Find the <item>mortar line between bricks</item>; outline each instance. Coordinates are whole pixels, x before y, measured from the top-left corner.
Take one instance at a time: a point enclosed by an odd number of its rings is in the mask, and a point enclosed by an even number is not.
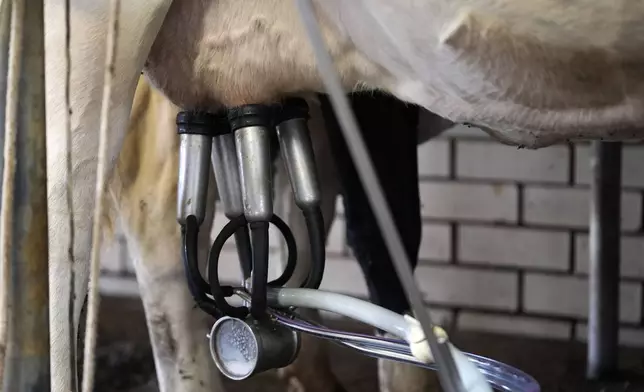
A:
[[[590,191],[590,184],[582,183],[569,184],[567,180],[561,181],[547,181],[531,180],[523,178],[494,178],[459,176],[452,178],[444,176],[434,175],[423,175],[418,177],[421,183],[448,183],[468,185],[495,185],[510,186],[515,184],[519,181],[528,188],[544,188],[548,190],[569,190]],[[641,194],[644,190],[644,186],[623,185],[621,188],[622,193],[634,193]]]
[[[457,178],[457,139],[451,139],[448,146],[449,150],[448,163],[448,178],[451,180],[456,180]]]
[[[531,187],[539,187],[559,189],[590,189],[589,185],[580,184],[579,186],[571,187],[566,180],[556,181],[550,181],[528,180],[524,178],[509,178],[481,177],[459,176],[456,173],[456,161],[453,165],[454,165],[455,174],[452,178],[451,173],[451,168],[452,164],[450,159],[450,169],[447,176],[441,175],[431,175],[427,174],[418,176],[421,183],[452,183],[468,185],[512,185],[519,181]],[[632,190],[642,190],[643,188],[636,188]]]
[[[524,300],[525,276],[525,272],[521,270],[518,270],[517,277],[517,290],[518,294],[517,303],[517,307],[516,312],[520,314],[524,312]]]
[[[450,234],[451,240],[450,247],[451,257],[450,264],[459,264],[459,254],[458,250],[459,246],[459,232],[458,223],[454,222],[450,222]]]
[[[643,283],[643,278],[641,277],[625,276],[620,276],[620,278],[619,283],[638,284],[638,285]],[[586,280],[589,278],[588,272],[579,272],[573,275],[565,275],[575,278],[580,278]]]
[[[571,230],[569,236],[569,253],[568,274],[574,275],[577,267],[576,262],[576,232],[573,230]]]
[[[498,228],[513,228],[530,229],[548,231],[554,231],[567,232],[570,230],[574,230],[582,233],[587,234],[589,230],[588,227],[582,226],[549,224],[525,222],[523,226],[518,226],[516,221],[511,221],[500,219],[496,220],[492,219],[461,218],[447,217],[438,217],[422,216],[422,223],[427,224],[448,224],[451,222],[455,222],[459,224],[475,226],[486,226]],[[622,229],[621,232],[622,236],[636,236],[642,233],[639,228],[635,229]]]
[[[419,266],[447,268],[465,270],[475,270],[478,272],[499,272],[504,274],[517,272],[520,270],[526,273],[530,273],[550,276],[565,277],[571,276],[567,272],[562,270],[548,269],[537,267],[523,266],[519,267],[515,266],[489,263],[478,263],[469,261],[465,262],[459,260],[457,264],[451,264],[447,262],[428,259],[421,259]]]
[[[555,322],[572,323],[578,321],[573,318],[559,315],[549,315],[529,313],[524,312],[520,314],[510,310],[504,309],[482,308],[462,305],[458,304],[451,307],[447,306],[447,308],[453,310],[458,310],[459,314],[468,313],[476,315],[492,316],[531,319],[535,321],[547,322],[550,321]],[[447,305],[442,304],[444,309]],[[433,309],[435,305],[430,304]]]
[[[525,214],[525,193],[524,184],[520,183],[516,183],[517,193],[517,225],[522,228],[525,224],[525,218],[524,220]]]
[[[569,162],[568,183],[570,186],[574,186],[576,181],[576,162],[577,158],[575,145],[572,143],[568,143],[569,157]]]
[[[429,217],[423,217],[422,221],[426,224],[441,224],[446,225],[453,223],[464,225],[480,227],[501,228],[512,228],[531,229],[539,231],[558,232],[567,232],[572,229],[579,230],[585,230],[582,228],[572,228],[560,226],[554,226],[538,224],[527,224],[523,226],[519,226],[514,222],[508,222],[488,220],[480,220],[463,218],[463,219]]]

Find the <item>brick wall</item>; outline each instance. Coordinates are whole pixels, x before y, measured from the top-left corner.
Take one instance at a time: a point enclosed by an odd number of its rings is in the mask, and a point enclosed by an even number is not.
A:
[[[586,335],[587,305],[589,169],[589,149],[587,144],[561,145],[534,151],[501,145],[478,130],[456,127],[419,147],[420,190],[424,225],[417,280],[440,321],[461,328],[566,340],[584,340]],[[626,145],[624,149],[622,212],[622,258],[620,296],[621,342],[625,345],[644,346],[643,312],[644,274],[644,236],[642,229],[644,178],[644,146]],[[366,295],[364,280],[345,243],[341,203],[338,203],[339,211],[328,242],[328,261],[323,288],[362,297]],[[127,256],[117,243],[105,256],[103,290],[115,294],[136,293]],[[235,261],[234,245],[229,243],[220,267],[223,280],[237,280],[240,273]],[[272,252],[280,252],[279,243],[272,232]],[[225,221],[222,215],[217,217],[215,230],[219,230]]]

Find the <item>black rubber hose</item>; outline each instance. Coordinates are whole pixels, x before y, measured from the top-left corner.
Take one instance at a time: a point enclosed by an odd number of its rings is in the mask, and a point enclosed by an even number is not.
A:
[[[292,276],[296,268],[297,256],[297,246],[292,232],[286,223],[280,218],[274,214],[271,219],[271,223],[275,225],[281,233],[286,242],[288,255],[286,267],[280,277],[268,283],[268,287],[281,287],[285,285]]]
[[[245,280],[250,277],[252,268],[252,249],[251,244],[250,233],[247,225],[245,223],[244,226],[240,228],[234,233],[236,246],[237,250],[240,260],[240,264],[242,271],[243,279]]]
[[[208,259],[208,279],[210,283],[208,288],[214,299],[214,304],[220,309],[221,313],[232,317],[243,318],[249,313],[247,307],[234,307],[228,304],[225,298],[232,295],[232,287],[228,286],[221,286],[218,274],[218,265],[220,256],[225,242],[232,236],[247,227],[247,222],[244,216],[242,215],[228,222],[216,238],[211,247]],[[291,230],[282,219],[273,214],[271,221],[280,231],[284,237],[287,244],[288,256],[286,268],[278,279],[268,283],[268,286],[274,287],[278,287],[282,286],[291,278],[296,266],[297,250],[295,240]],[[265,296],[266,289],[264,287],[263,291]],[[268,247],[268,238],[266,243]],[[266,251],[268,255],[268,249]]]
[[[197,219],[194,215],[191,215],[186,218],[186,222],[182,229],[185,231],[184,235],[185,255],[186,253],[187,269],[192,277],[192,281],[196,286],[199,291],[205,293],[209,291],[209,285],[203,278],[199,270],[198,259],[198,243],[199,225]]]
[[[252,271],[251,304],[250,314],[256,319],[261,319],[266,315],[267,299],[268,275],[269,247],[269,222],[250,222],[251,237],[253,246],[253,267]]]
[[[189,215],[186,220],[186,224],[181,227],[183,249],[182,256],[186,278],[189,290],[193,298],[199,307],[207,313],[216,318],[224,316],[218,309],[212,300],[209,299],[206,295],[210,288],[201,275],[198,268],[198,260],[197,256],[198,244],[198,231],[199,227],[197,219],[194,215]]]
[[[308,233],[311,250],[312,266],[308,278],[303,285],[304,288],[318,289],[322,281],[325,267],[325,258],[326,254],[325,249],[326,237],[323,217],[320,206],[303,211]]]
[[[241,228],[246,225],[246,218],[242,215],[229,221],[218,235],[212,245],[208,259],[208,277],[210,285],[210,290],[214,300],[215,304],[223,314],[232,317],[243,319],[248,315],[248,309],[245,307],[236,307],[229,305],[224,297],[232,295],[232,288],[228,286],[224,287],[220,285],[218,273],[218,263],[221,252],[226,241],[231,237]]]

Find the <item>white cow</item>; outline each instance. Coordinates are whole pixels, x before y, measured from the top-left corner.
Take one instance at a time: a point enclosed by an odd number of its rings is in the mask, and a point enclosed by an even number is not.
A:
[[[536,148],[573,138],[602,138],[621,139],[643,136],[634,130],[644,124],[644,72],[640,71],[644,61],[644,2],[621,0],[315,0],[325,39],[347,90],[366,88],[385,90],[404,100],[418,104],[452,121],[476,123],[504,142]],[[122,0],[118,38],[108,157],[115,159],[122,143],[139,74],[144,67],[153,82],[179,107],[214,109],[222,105],[271,102],[288,93],[323,90],[310,47],[292,0]],[[74,317],[77,322],[86,289],[94,196],[88,190],[95,184],[99,119],[107,29],[108,0],[71,0],[72,72],[71,88],[73,137],[75,231],[76,235]],[[51,274],[52,387],[55,392],[72,390],[69,365],[72,345],[68,320],[70,275],[66,265],[69,230],[65,202],[64,87],[64,1],[46,0],[46,51],[50,237]]]

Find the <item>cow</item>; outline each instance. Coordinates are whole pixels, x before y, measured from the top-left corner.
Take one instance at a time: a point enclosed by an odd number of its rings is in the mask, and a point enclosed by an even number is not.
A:
[[[382,90],[408,102],[415,103],[451,121],[476,124],[501,142],[536,149],[571,139],[619,140],[641,138],[644,119],[642,62],[644,3],[622,0],[516,1],[482,0],[313,0],[323,37],[346,90]],[[213,110],[250,103],[271,103],[289,94],[324,91],[314,57],[293,0],[142,0],[121,2],[113,85],[107,157],[113,165],[123,142],[139,74],[144,69],[152,84],[180,108]],[[71,361],[74,352],[71,337],[76,329],[86,288],[91,241],[91,218],[95,199],[89,190],[95,185],[100,111],[108,25],[109,0],[70,0],[71,36],[71,84],[74,232],[74,293],[69,293],[72,275],[67,263],[70,230],[66,205],[66,166],[65,43],[65,2],[45,0],[49,209],[52,387],[55,392],[72,390]],[[73,306],[73,322],[71,326],[67,316]]]

